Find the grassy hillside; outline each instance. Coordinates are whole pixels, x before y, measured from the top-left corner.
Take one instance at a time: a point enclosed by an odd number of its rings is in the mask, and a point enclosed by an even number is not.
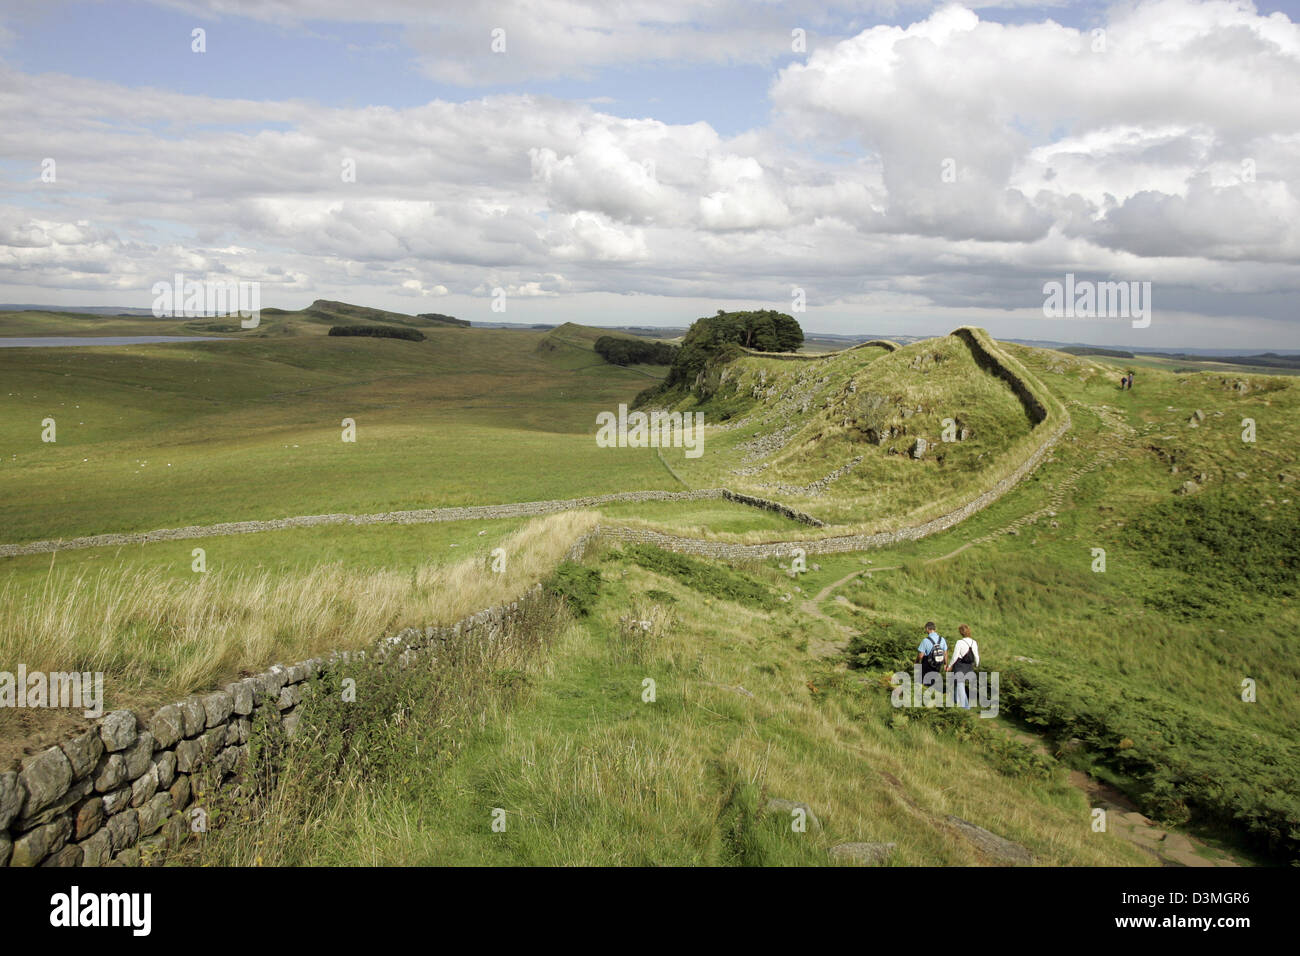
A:
[[[958,834],[946,817],[955,815],[1016,842],[1047,864],[1135,865],[1151,859],[1114,835],[1091,833],[1087,802],[1061,769],[1035,760],[1028,749],[932,731],[934,713],[898,715],[881,689],[808,657],[803,614],[778,598],[790,585],[775,569],[708,569],[694,580],[647,569],[631,555],[616,550],[592,562],[598,592],[576,620],[538,621],[486,661],[474,658],[415,679],[369,672],[360,678],[379,700],[366,720],[322,694],[313,720],[323,733],[296,741],[271,802],[259,808],[243,804],[220,808],[230,825],[204,841],[187,862],[234,864],[814,865],[830,863],[829,848],[844,841],[882,843],[884,863],[965,865],[1006,863]],[[772,610],[723,596],[726,576],[745,580]],[[776,798],[808,804],[818,821],[799,833]],[[405,719],[390,732],[374,733],[390,707],[400,707]],[[505,811],[505,832],[491,829],[495,807]],[[653,703],[643,699],[647,677],[656,683]],[[649,631],[627,625],[627,617],[652,622]]]
[[[955,335],[916,343],[888,353],[884,348],[859,348],[821,361],[803,362],[745,356],[712,371],[702,397],[693,397],[675,407],[702,412],[708,425],[704,456],[692,461],[675,449],[663,453],[680,475],[695,487],[727,486],[755,495],[777,498],[830,524],[875,531],[915,524],[951,509],[1018,465],[1037,441],[1024,405],[1003,380],[980,367],[967,344]],[[916,458],[911,453],[919,437],[928,447]],[[944,441],[945,419],[951,420],[950,441]]]
[[[593,359],[589,367],[569,368],[547,361],[535,352],[542,333],[428,327],[425,342],[329,337],[324,323],[319,334],[109,349],[0,349],[0,477],[6,492],[0,504],[0,540],[10,542],[329,512],[368,513],[402,509],[557,498],[677,485],[649,449],[603,449],[594,445],[595,414],[632,398],[646,383],[643,375]],[[43,419],[56,419],[57,443],[41,442]],[[345,417],[356,421],[356,443],[341,441]]]

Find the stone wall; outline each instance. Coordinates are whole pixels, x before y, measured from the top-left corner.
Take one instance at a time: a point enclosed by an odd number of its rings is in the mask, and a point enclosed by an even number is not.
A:
[[[273,733],[296,734],[301,717],[299,705],[313,690],[317,677],[364,651],[282,665],[208,693],[196,694],[143,716],[127,709],[106,713],[89,730],[23,760],[20,771],[0,773],[0,866],[132,866],[154,853],[175,847],[189,835],[203,801],[195,793],[199,786],[225,788],[235,782],[248,754],[248,744],[255,721]],[[381,659],[394,656],[406,664],[426,650],[460,639],[490,641],[542,593],[538,583],[517,601],[483,610],[450,626],[405,629],[381,642],[368,656]],[[570,549],[572,559],[581,559],[590,536],[585,536]]]
[[[724,498],[731,494],[725,488],[681,491],[664,491],[652,490],[611,493],[577,498],[491,505],[436,508],[372,514],[332,514],[165,529],[139,533],[107,534],[64,540],[51,540],[19,544],[0,545],[0,558],[84,548],[119,546],[164,541],[263,532],[291,528],[341,524],[363,525],[388,523],[403,524],[444,522],[537,516],[619,502],[664,501],[688,501]],[[782,511],[783,505],[750,496],[734,496],[732,500],[769,510]],[[816,524],[815,519],[797,512],[790,512],[794,519]]]
[[[745,354],[753,357],[783,360],[806,361],[816,361],[843,355],[856,350],[873,347],[880,347],[892,352],[900,348],[897,344],[888,340],[874,340],[831,352],[815,353],[765,352],[741,347],[741,351]]]

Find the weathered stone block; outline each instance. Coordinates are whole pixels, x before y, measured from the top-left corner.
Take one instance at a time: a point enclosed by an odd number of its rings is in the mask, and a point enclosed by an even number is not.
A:
[[[106,816],[111,816],[120,812],[128,807],[132,793],[132,788],[128,786],[105,794],[103,798],[104,811]]]
[[[156,767],[152,766],[133,783],[130,805],[137,808],[152,798],[158,789],[158,783]]]
[[[0,867],[7,866],[12,852],[12,841],[7,830],[0,830]]]
[[[146,731],[138,735],[136,742],[129,748],[122,752],[128,779],[133,781],[146,772],[152,763],[152,758],[154,747],[154,739],[151,733]]]
[[[100,829],[79,844],[83,850],[83,866],[94,867],[104,866],[109,860],[111,855],[111,844],[108,832],[104,829]]]
[[[206,715],[206,728],[214,728],[223,724],[231,714],[233,709],[233,697],[224,691],[215,691],[202,697]]]
[[[173,805],[178,808],[184,808],[190,802],[191,788],[188,775],[179,774],[168,790],[173,800]]]
[[[102,797],[95,796],[83,801],[74,811],[73,820],[73,838],[80,841],[85,839],[100,829],[105,816]]]
[[[82,799],[93,791],[93,783],[88,777],[73,783],[65,793],[36,814],[21,816],[15,825],[19,830],[27,830],[50,822],[57,816],[67,811]]]
[[[108,832],[112,848],[115,853],[134,844],[139,837],[139,823],[138,812],[134,809],[127,809],[110,818],[104,828]]]
[[[17,816],[21,810],[26,795],[20,783],[17,772],[10,771],[0,774],[0,830],[7,829],[11,820]]]
[[[168,748],[172,746],[185,736],[185,718],[180,705],[170,704],[159,709],[153,716],[148,727],[155,739],[157,747]]]
[[[64,845],[71,832],[71,823],[67,817],[61,817],[56,820],[24,834],[14,841],[9,866],[35,866],[48,856],[59,851]]]
[[[140,854],[137,848],[131,847],[116,854],[109,865],[115,866],[136,867],[140,866]]]
[[[83,865],[84,853],[81,847],[74,844],[67,844],[59,851],[50,855],[47,859],[40,864],[43,867],[75,867]]]
[[[22,808],[22,815],[30,817],[51,804],[65,793],[72,781],[72,765],[60,747],[52,747],[24,760],[19,778],[26,795]]]
[[[109,713],[102,718],[99,725],[99,732],[106,751],[111,753],[125,749],[135,742],[137,735],[137,721],[134,713],[128,710],[117,710]]]
[[[295,711],[284,715],[282,724],[285,735],[291,737],[295,736],[298,731],[301,720],[301,714]]]
[[[278,700],[278,706],[281,711],[286,710],[294,706],[302,700],[302,688],[298,685],[286,685],[281,691]]]
[[[172,810],[171,795],[165,792],[156,795],[138,811],[139,832],[143,837],[152,834],[160,828]]]
[[[191,738],[199,735],[206,729],[207,714],[201,698],[197,696],[192,696],[179,703],[182,713],[184,728],[184,737]]]
[[[179,743],[175,750],[178,772],[190,773],[202,763],[204,758],[202,743],[198,740],[186,740]]]
[[[175,754],[169,751],[164,751],[157,758],[154,763],[159,788],[164,789],[168,788],[174,780],[177,762]]]
[[[224,745],[226,732],[224,727],[218,727],[206,732],[199,740],[205,760],[215,757]]]
[[[245,716],[252,712],[255,702],[255,682],[250,678],[226,685],[225,690],[231,697],[233,714]]]
[[[63,742],[60,746],[72,767],[74,780],[88,776],[92,772],[104,750],[103,740],[97,728],[93,728],[69,740]]]

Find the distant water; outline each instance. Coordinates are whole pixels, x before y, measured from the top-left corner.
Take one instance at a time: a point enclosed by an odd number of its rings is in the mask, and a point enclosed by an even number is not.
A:
[[[181,342],[206,342],[230,340],[224,337],[148,335],[133,335],[135,336],[33,337],[0,337],[0,348],[103,346],[120,346],[142,344],[157,344]]]

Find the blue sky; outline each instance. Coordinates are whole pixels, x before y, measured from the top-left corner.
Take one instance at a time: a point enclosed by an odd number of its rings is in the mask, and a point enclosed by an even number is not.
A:
[[[264,302],[294,307],[322,295],[407,311],[447,311],[474,319],[682,325],[721,306],[789,307],[797,288],[807,297],[806,327],[837,332],[932,333],[971,321],[1004,335],[1168,346],[1237,344],[1243,335],[1265,347],[1300,347],[1291,305],[1300,280],[1297,114],[1300,73],[1295,4],[1177,0],[1049,5],[718,3],[700,12],[679,0],[637,0],[632,19],[611,17],[602,3],[496,0],[467,9],[389,0],[359,6],[339,0],[18,3],[0,13],[0,302],[145,305],[151,283],[178,270],[262,281]],[[1153,282],[1158,321],[1142,333],[1109,320],[1064,326],[1042,316],[1042,284],[1065,275]],[[490,311],[494,289],[508,293],[510,315]],[[490,30],[505,29],[506,54],[492,53]],[[1092,29],[1105,29],[1108,47],[1088,53]],[[44,159],[58,161],[57,182],[39,180]],[[206,30],[206,53],[190,51],[193,28]],[[792,28],[807,30],[806,50],[791,50]],[[338,168],[353,161],[357,181],[339,182]],[[951,159],[954,180],[940,179],[939,165]]]

